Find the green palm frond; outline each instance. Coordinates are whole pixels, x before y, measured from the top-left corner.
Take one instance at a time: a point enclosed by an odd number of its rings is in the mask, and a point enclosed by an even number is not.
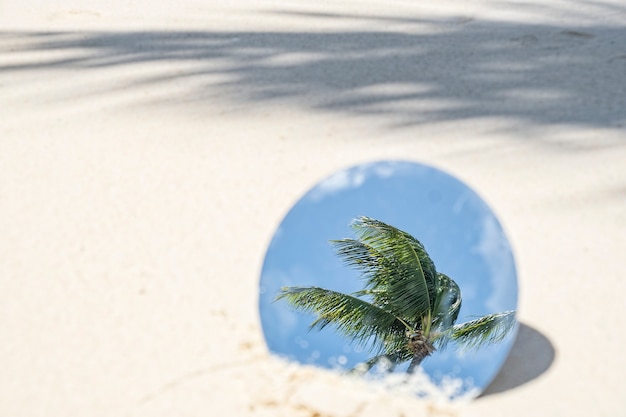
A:
[[[401,230],[375,219],[364,216],[359,216],[351,225],[358,239],[363,242],[370,245],[383,253],[387,257],[391,259],[395,259],[398,263],[414,265],[422,271],[429,287],[434,288],[436,281],[436,270],[433,262],[427,253],[422,243],[409,234]]]
[[[456,282],[444,274],[438,272],[438,278],[439,285],[437,289],[437,293],[433,318],[432,328],[436,331],[442,331],[451,327],[457,320],[460,310],[462,302],[461,292]]]
[[[505,312],[487,315],[452,327],[446,332],[446,336],[451,340],[464,349],[475,349],[490,344],[501,342],[517,324],[515,316],[515,311],[507,311]]]
[[[391,300],[388,290],[391,278],[396,268],[394,264],[393,260],[388,259],[374,248],[357,240],[351,239],[343,239],[339,240],[331,240],[330,243],[335,249],[338,256],[343,260],[345,264],[360,272],[362,278],[365,282],[365,290],[354,294],[363,295],[367,295],[372,298],[375,305],[382,306],[387,306]]]
[[[360,272],[366,283],[366,288],[373,288],[384,287],[388,285],[389,272],[395,268],[395,261],[387,257],[373,247],[355,239],[341,239],[339,240],[331,240],[330,242],[339,257],[343,260],[345,264]]]
[[[322,329],[330,324],[334,325],[340,333],[351,338],[361,346],[369,345],[370,349],[378,348],[379,352],[386,351],[386,345],[395,345],[408,328],[402,319],[383,309],[357,297],[318,287],[283,287],[276,300],[284,299],[296,310],[307,313],[312,313],[317,316],[310,328]]]
[[[330,242],[334,247],[337,253],[347,265],[361,272],[366,280],[368,287],[374,287],[384,284],[384,281],[379,281],[376,276],[376,272],[390,268],[393,261],[389,259],[373,247],[358,240],[346,238],[346,239],[331,240]]]
[[[395,305],[390,307],[396,312],[403,314],[417,321],[431,312],[434,306],[437,284],[437,274],[433,263],[420,242],[405,232],[377,220],[362,216],[356,219],[352,225],[358,240],[345,239],[333,242],[339,254],[345,261],[363,272],[370,288],[382,289],[387,291],[387,299],[393,301]]]
[[[375,248],[358,240],[348,239],[331,241],[337,252],[346,264],[360,271],[369,291],[361,291],[355,294],[362,295],[366,294],[371,298],[373,303],[396,315],[401,316],[410,321],[412,326],[417,326],[421,318],[429,314],[430,302],[423,278],[421,278],[421,270],[398,263],[394,258],[390,258]]]

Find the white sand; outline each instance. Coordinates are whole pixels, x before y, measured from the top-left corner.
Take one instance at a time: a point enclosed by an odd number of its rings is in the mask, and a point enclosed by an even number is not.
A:
[[[623,380],[626,364],[623,352],[626,228],[626,8],[622,0],[586,1],[265,1],[239,0],[235,6],[208,0],[136,0],[113,2],[89,0],[4,0],[0,5],[0,416],[328,416],[339,417],[445,415],[482,416],[618,416],[624,413]],[[303,192],[324,176],[349,165],[381,158],[408,158],[441,167],[471,184],[497,212],[515,248],[521,282],[520,319],[526,328],[504,370],[485,397],[453,409],[368,389],[325,372],[284,365],[266,354],[257,311],[257,283],[265,249],[281,217]]]

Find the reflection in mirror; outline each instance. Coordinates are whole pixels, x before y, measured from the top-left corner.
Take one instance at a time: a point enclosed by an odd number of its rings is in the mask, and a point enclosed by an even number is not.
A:
[[[497,219],[483,201],[463,183],[436,169],[419,164],[404,162],[379,162],[350,168],[327,178],[307,193],[289,212],[277,230],[266,255],[260,283],[260,314],[266,340],[270,351],[291,360],[360,375],[390,384],[407,386],[417,395],[436,395],[450,399],[474,398],[490,383],[508,354],[516,332],[517,282],[512,252]]]

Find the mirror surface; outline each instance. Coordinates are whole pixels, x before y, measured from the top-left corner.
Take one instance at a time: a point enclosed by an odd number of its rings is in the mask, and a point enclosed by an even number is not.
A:
[[[408,348],[411,332],[421,331],[421,338],[429,331],[426,343],[433,348],[410,373],[424,375],[449,398],[470,398],[479,395],[495,376],[511,348],[517,329],[513,311],[517,308],[517,279],[513,255],[507,239],[495,215],[477,194],[457,179],[433,167],[405,161],[382,161],[348,168],[324,179],[304,195],[287,214],[275,233],[267,252],[261,274],[259,308],[264,335],[270,351],[289,360],[343,372],[356,369],[365,375],[406,375],[416,354],[415,344]],[[427,298],[431,315],[420,320],[392,311],[399,318],[393,322],[395,341],[406,338],[407,343],[393,346],[405,356],[401,358],[388,355],[366,373],[363,364],[376,355],[390,352],[384,329],[360,335],[357,340],[348,332],[341,332],[337,321],[350,312],[348,304],[344,314],[326,316],[330,323],[322,328],[309,326],[323,314],[310,303],[306,309],[306,296],[295,300],[284,295],[292,287],[317,287],[352,296],[384,310],[387,302],[376,302],[371,294],[356,293],[368,288],[367,271],[373,277],[377,272],[349,264],[331,241],[346,238],[373,246],[363,228],[369,218],[405,232],[419,241],[434,264],[437,273],[443,273],[457,284],[462,300],[455,320],[455,296],[446,297],[437,311],[434,297]],[[423,275],[408,275],[402,279],[428,282],[428,272],[425,264]],[[382,311],[380,316],[362,316],[366,333],[372,321],[386,318]],[[443,319],[435,323],[435,312],[448,311]],[[408,299],[409,309],[419,310],[413,299]],[[416,395],[428,395],[425,390],[417,389]],[[403,290],[395,293],[398,297],[408,293]],[[434,275],[430,279],[441,284]],[[392,371],[388,366],[396,361]],[[412,286],[409,291],[420,291]]]

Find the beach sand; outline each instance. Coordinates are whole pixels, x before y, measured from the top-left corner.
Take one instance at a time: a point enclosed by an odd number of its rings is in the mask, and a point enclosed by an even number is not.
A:
[[[626,364],[623,353],[626,226],[626,7],[621,0],[587,1],[256,1],[221,2],[194,0],[70,1],[8,0],[0,3],[0,400],[1,416],[317,416],[322,417],[417,416],[616,416],[624,414],[623,381]],[[396,158],[418,161],[441,168],[469,184],[494,208],[514,248],[520,281],[520,333],[509,359],[484,396],[468,404],[446,405],[391,393],[323,371],[283,363],[266,352],[257,309],[258,281],[265,250],[281,218],[307,189],[334,171],[362,162]]]

